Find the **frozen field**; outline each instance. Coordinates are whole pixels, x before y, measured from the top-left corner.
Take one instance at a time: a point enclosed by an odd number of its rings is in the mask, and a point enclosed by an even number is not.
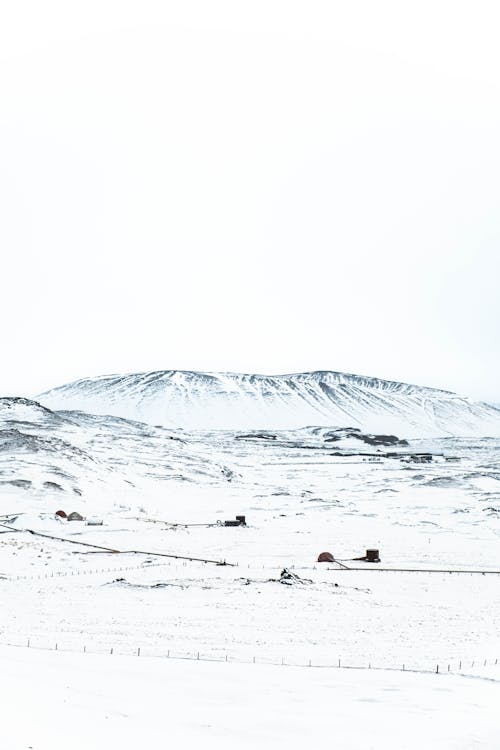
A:
[[[498,699],[500,575],[500,479],[499,442],[495,439],[450,439],[373,444],[373,437],[321,428],[276,432],[183,432],[112,418],[44,410],[28,401],[4,408],[0,460],[0,555],[2,687],[14,703],[21,674],[31,674],[32,691],[50,663],[56,699],[68,702],[64,722],[86,720],[80,747],[105,747],[109,731],[130,743],[146,722],[153,741],[166,730],[162,701],[170,706],[169,732],[222,747],[236,740],[237,746],[301,744],[300,737],[342,739],[341,747],[418,747],[417,738],[428,747],[496,749],[500,726],[492,707]],[[36,742],[12,740],[5,748],[55,748],[50,721],[46,721]],[[55,518],[58,508],[103,522],[99,527]],[[380,548],[381,564],[353,561],[369,548]],[[329,551],[351,569],[315,562],[321,551]],[[245,514],[247,527],[224,527],[223,521]],[[226,565],[178,560],[161,555],[224,561]],[[377,671],[374,667],[403,669],[406,673]],[[368,668],[354,671],[338,669],[340,665]],[[416,454],[431,454],[422,464]],[[429,674],[407,673],[412,668]]]
[[[0,696],[3,717],[2,747],[11,750],[57,750],[119,747],[125,750],[139,747],[214,748],[300,748],[315,742],[350,750],[444,748],[456,750],[498,747],[498,683],[471,678],[404,673],[245,665],[41,652],[31,650],[0,647]]]

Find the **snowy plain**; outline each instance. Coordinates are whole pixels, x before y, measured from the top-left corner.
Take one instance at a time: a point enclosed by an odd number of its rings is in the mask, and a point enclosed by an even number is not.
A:
[[[300,747],[310,740],[333,740],[339,747],[406,748],[499,748],[500,724],[496,710],[500,678],[498,633],[500,552],[500,444],[496,438],[429,438],[380,446],[359,431],[315,427],[282,431],[182,430],[73,411],[54,412],[26,399],[1,399],[0,408],[0,553],[2,694],[12,716],[23,707],[41,718],[11,732],[5,748],[65,748],[66,726],[79,724],[77,747],[136,747],[140,735],[156,747],[173,737],[177,746]],[[103,522],[98,527],[55,517],[58,508]],[[380,549],[380,565],[352,560],[373,547]],[[329,551],[351,569],[316,562],[321,551]],[[245,514],[245,527],[224,527],[223,521]],[[227,565],[163,557],[167,554],[223,562]],[[69,542],[79,542],[124,551],[122,555]],[[410,456],[430,452],[431,461],[416,464]],[[50,705],[59,719],[49,721]]]
[[[498,747],[498,684],[479,679],[450,676],[376,671],[366,672],[233,664],[42,652],[1,647],[0,698],[2,706],[2,747],[11,750],[44,750],[106,748],[221,748],[305,748],[314,743],[352,750],[443,748],[454,750]]]

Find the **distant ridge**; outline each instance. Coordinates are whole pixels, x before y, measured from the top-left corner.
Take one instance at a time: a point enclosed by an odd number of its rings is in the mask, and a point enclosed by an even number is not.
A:
[[[335,371],[317,371],[295,374],[269,375],[166,370],[124,375],[110,375],[84,379],[55,388],[39,395],[37,399],[49,408],[87,411],[96,414],[107,414],[165,426],[189,429],[293,429],[309,425],[334,426],[353,426],[371,432],[392,432],[403,437],[452,436],[500,436],[500,408],[469,399],[448,391]]]

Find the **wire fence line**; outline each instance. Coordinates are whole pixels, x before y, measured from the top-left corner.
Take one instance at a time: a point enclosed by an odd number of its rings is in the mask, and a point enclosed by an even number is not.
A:
[[[56,641],[50,644],[37,643],[32,637],[21,641],[0,641],[0,646],[67,653],[96,655],[119,656],[225,663],[246,664],[306,668],[393,671],[427,674],[451,674],[476,677],[485,677],[477,672],[487,668],[499,670],[497,678],[486,677],[500,681],[500,666],[498,658],[463,660],[453,662],[429,663],[425,665],[418,665],[414,663],[384,664],[378,662],[356,663],[339,657],[329,661],[319,658],[299,659],[292,657],[267,656],[262,653],[258,656],[244,656],[227,653],[205,653],[201,651],[184,652],[171,649],[159,650],[139,646],[127,649],[123,647],[95,647],[84,644],[79,648],[67,646]]]
[[[202,561],[195,561],[165,560],[160,562],[142,563],[134,565],[125,565],[109,567],[70,568],[31,575],[10,575],[0,574],[0,579],[13,581],[29,580],[33,581],[59,577],[95,575],[114,572],[122,572],[136,570],[146,571],[151,568],[161,567],[184,568],[191,568],[195,567],[207,569],[207,563]],[[469,575],[476,575],[499,574],[500,571],[488,570],[443,570],[415,569],[390,569],[376,569],[380,572],[405,573],[459,573]],[[347,568],[343,569],[312,566],[312,567],[297,565],[287,565],[286,569],[292,571],[302,571],[307,572],[318,571],[332,573],[348,573],[365,572],[373,569],[363,568]],[[241,570],[249,569],[256,570],[266,570],[274,573],[278,568],[283,567],[283,563],[262,565],[262,563],[249,563],[243,564],[236,563],[232,567]]]
[[[161,567],[170,567],[175,569],[196,567],[206,569],[207,563],[198,561],[186,561],[182,562],[176,561],[166,560],[161,562],[149,563],[144,562],[134,565],[125,565],[109,567],[69,568],[62,570],[53,570],[49,572],[41,573],[30,575],[15,575],[9,576],[4,574],[0,574],[0,580],[14,581],[29,580],[33,581],[59,577],[67,577],[93,575],[115,572],[121,572],[135,570],[146,571],[152,568]],[[248,568],[275,571],[280,565],[266,565],[248,563],[245,567],[238,564],[231,566],[234,568]],[[295,566],[288,566],[288,569],[294,569]]]
[[[9,577],[4,577],[4,580],[13,580],[17,581],[24,580],[40,580],[61,577],[67,577],[91,575],[139,570],[145,571],[151,568],[170,566],[171,562],[160,562],[158,563],[142,564],[136,565],[115,567],[101,568],[76,569],[56,570],[42,574],[32,575],[17,575]],[[182,565],[176,565],[173,567],[187,567],[187,562]]]
[[[136,570],[144,572],[152,568],[163,567],[170,567],[177,570],[183,568],[191,568],[195,565],[202,568],[206,569],[206,564],[204,563],[162,561],[153,563],[144,563],[133,565],[125,565],[109,567],[69,568],[62,570],[53,570],[48,572],[30,575],[15,575],[9,576],[4,574],[0,574],[0,579],[4,581],[15,581],[28,580],[33,581],[61,577],[68,577],[92,575],[97,575],[107,573],[112,573]]]

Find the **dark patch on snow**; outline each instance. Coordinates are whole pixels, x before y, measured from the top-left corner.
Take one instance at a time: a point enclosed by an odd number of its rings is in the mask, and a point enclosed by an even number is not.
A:
[[[253,583],[261,584],[264,583],[278,583],[290,586],[295,585],[308,585],[314,582],[310,579],[304,579],[286,569],[283,569],[279,578],[272,578],[263,580],[253,579],[247,577],[238,579],[245,585],[249,585]]]
[[[277,435],[272,433],[258,432],[254,432],[256,433],[251,433],[238,435],[234,435],[236,440],[248,440],[255,439],[262,440],[273,441],[277,439]]]
[[[285,568],[281,572],[279,579],[267,579],[271,582],[277,582],[286,585],[306,585],[314,583],[311,579],[304,579],[292,572]]]
[[[221,472],[222,474],[228,482],[232,481],[239,476],[239,475],[228,467],[222,467]]]
[[[400,439],[396,435],[374,434],[367,434],[363,433],[357,428],[341,428],[325,433],[325,442],[337,442],[344,439],[353,438],[373,446],[381,445],[382,446],[408,446],[408,440]]]
[[[42,486],[46,489],[53,490],[61,492],[65,491],[64,490],[62,486],[55,482],[49,481],[45,481]]]
[[[94,460],[89,454],[65,441],[55,438],[44,438],[37,436],[24,433],[16,429],[10,429],[8,430],[0,430],[0,451],[15,453],[37,453],[42,452],[54,454],[62,454],[66,457],[81,460],[94,462]]]
[[[29,480],[21,479],[15,479],[13,480],[4,480],[0,482],[1,485],[9,485],[17,487],[24,489],[30,489],[33,483]]]
[[[441,476],[439,477],[435,477],[423,483],[424,486],[433,487],[444,487],[442,488],[451,487],[457,487],[455,488],[463,487],[463,482],[453,477]]]
[[[164,582],[160,582],[152,584],[148,584],[132,583],[128,581],[124,578],[118,578],[104,584],[102,585],[107,586],[118,586],[126,588],[149,589],[160,589],[170,587],[176,587],[184,589],[186,587],[180,584]]]

